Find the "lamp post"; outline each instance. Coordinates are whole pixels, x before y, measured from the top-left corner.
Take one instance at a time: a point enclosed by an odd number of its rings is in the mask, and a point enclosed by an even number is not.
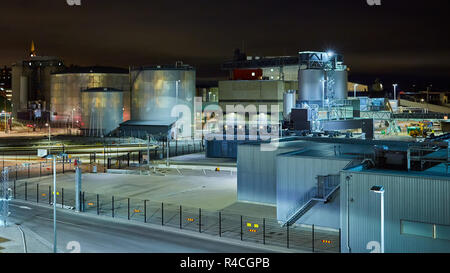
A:
[[[394,90],[394,100],[397,100],[396,92],[398,84],[393,84]]]
[[[53,249],[54,253],[57,253],[57,238],[56,219],[56,204],[57,198],[56,179],[56,161],[58,157],[64,157],[68,155],[63,153],[58,156],[54,155],[49,155],[45,157],[48,159],[52,159],[53,161],[53,220],[54,236],[54,240]]]
[[[383,253],[385,252],[384,243],[384,194],[385,190],[383,186],[374,186],[369,190],[377,194],[380,194],[380,199],[381,205],[380,209],[381,213],[380,217],[381,227],[380,235],[381,239],[380,238],[381,249],[381,253]]]

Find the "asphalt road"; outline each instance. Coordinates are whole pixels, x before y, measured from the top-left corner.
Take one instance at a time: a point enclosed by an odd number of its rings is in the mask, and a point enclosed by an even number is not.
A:
[[[76,241],[80,243],[81,253],[253,253],[264,252],[260,249],[236,245],[206,238],[200,238],[187,234],[162,230],[146,226],[125,223],[121,223],[111,220],[85,216],[58,210],[57,214],[58,248],[60,252],[70,252],[67,248],[67,244],[72,241]],[[10,207],[11,214],[10,218],[10,222],[20,224],[40,236],[51,244],[53,243],[53,212],[51,207],[36,206],[35,204],[12,201]]]

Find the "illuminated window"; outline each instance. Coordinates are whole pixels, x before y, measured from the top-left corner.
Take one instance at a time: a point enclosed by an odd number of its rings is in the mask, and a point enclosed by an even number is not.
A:
[[[405,221],[401,220],[401,234],[418,236],[425,237],[433,238],[433,225],[431,224],[417,222]]]
[[[432,238],[435,239],[450,240],[450,226],[446,225],[433,224],[401,220],[401,234]]]

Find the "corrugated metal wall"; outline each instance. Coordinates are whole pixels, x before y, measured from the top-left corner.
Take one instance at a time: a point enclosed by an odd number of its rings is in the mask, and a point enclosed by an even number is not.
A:
[[[276,190],[277,194],[277,219],[280,221],[286,221],[309,200],[310,193],[317,185],[317,175],[328,175],[339,174],[342,169],[351,161],[347,159],[320,158],[308,157],[302,157],[299,155],[279,155],[276,160],[277,172]]]
[[[450,241],[400,234],[400,220],[404,220],[444,225],[450,225],[450,179],[446,178],[403,175],[399,173],[357,172],[345,171],[341,173],[341,205],[342,251],[347,252],[351,251],[347,248],[347,232],[349,232],[349,245],[352,253],[366,253],[371,252],[365,248],[370,241],[380,241],[380,195],[370,192],[370,188],[374,185],[382,185],[385,189],[385,251],[391,253],[415,253],[450,252]]]
[[[277,203],[276,198],[276,155],[288,152],[302,149],[302,145],[306,145],[298,142],[290,142],[288,143],[280,143],[280,147],[274,151],[262,151],[260,145],[238,145],[237,174],[237,197],[239,201],[244,201],[269,204],[274,205]]]

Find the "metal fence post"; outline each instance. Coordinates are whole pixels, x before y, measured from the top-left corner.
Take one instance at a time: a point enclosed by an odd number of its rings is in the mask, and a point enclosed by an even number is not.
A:
[[[179,218],[180,229],[182,229],[182,206],[180,205],[179,215],[180,219]]]
[[[14,199],[16,199],[16,180],[14,180],[13,187],[13,191]]]
[[[100,197],[97,193],[97,215],[100,215],[100,204],[99,203],[100,201]]]
[[[144,200],[144,223],[147,223],[147,200]]]
[[[27,182],[25,182],[25,201],[27,201]]]
[[[130,198],[128,198],[127,202],[128,200],[128,220],[130,220]]]
[[[243,217],[241,214],[240,221],[240,226],[241,228],[240,232],[241,242],[243,239]]]
[[[221,237],[222,232],[221,221],[222,223],[221,219],[222,221],[221,217],[222,219],[221,214],[221,213],[219,210],[219,237]]]
[[[85,192],[82,192],[82,201],[83,213],[85,210]]]
[[[201,208],[199,208],[199,233],[203,232],[201,230]]]
[[[43,176],[42,175],[42,162],[39,163],[40,167],[39,177]]]
[[[164,225],[164,203],[161,203],[161,223],[163,227]]]
[[[115,217],[114,212],[115,214],[114,207],[114,196],[112,196],[112,217],[113,219]]]
[[[36,193],[36,202],[39,203],[39,184],[37,184]]]
[[[338,241],[339,253],[343,252],[341,250],[341,228],[339,228],[339,243]]]
[[[61,191],[62,197],[62,208],[64,208],[64,188],[62,188],[62,193]]]
[[[30,164],[28,164],[28,178],[30,178]]]
[[[48,192],[49,205],[51,204],[51,200],[52,199],[51,195],[52,197],[51,186],[49,186],[49,194]]]
[[[286,225],[287,229],[287,248],[289,248],[290,247],[289,242],[290,244],[289,239],[289,223],[288,221]]]
[[[314,254],[315,250],[315,227],[313,223],[312,228],[312,251]]]
[[[263,244],[265,244],[265,218],[263,218]]]
[[[16,162],[15,175],[15,180],[17,180],[18,176],[18,166]],[[17,158],[17,155],[16,156]]]

